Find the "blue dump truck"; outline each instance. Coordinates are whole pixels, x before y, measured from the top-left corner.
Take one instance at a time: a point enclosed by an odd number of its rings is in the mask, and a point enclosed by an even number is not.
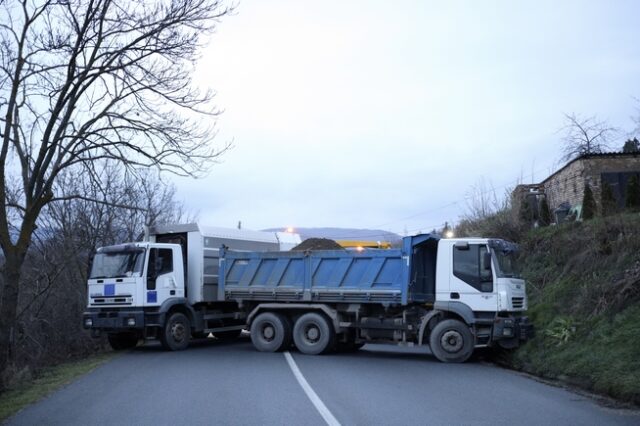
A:
[[[186,349],[190,338],[212,333],[217,336],[235,335],[248,327],[255,349],[267,352],[286,350],[293,345],[302,353],[315,355],[337,350],[355,350],[367,343],[393,343],[403,345],[428,345],[436,358],[444,362],[465,362],[477,348],[497,345],[512,349],[532,335],[533,328],[525,315],[527,300],[524,282],[519,275],[515,245],[497,238],[444,239],[431,235],[419,235],[404,238],[400,249],[289,251],[244,251],[247,247],[233,250],[224,245],[213,248],[216,241],[182,228],[174,231],[167,228],[155,234],[146,242],[105,248],[98,252],[108,257],[116,255],[131,268],[130,278],[122,278],[121,291],[116,277],[95,277],[89,280],[89,308],[84,317],[84,324],[95,336],[105,331],[119,348],[134,346],[140,338],[158,338],[168,350]],[[119,299],[120,305],[109,305]]]
[[[247,319],[253,344],[258,350],[271,352],[286,349],[293,343],[300,352],[307,354],[320,354],[336,349],[356,349],[366,343],[392,343],[408,345],[429,345],[434,356],[444,362],[465,362],[476,348],[496,345],[511,349],[532,335],[533,329],[526,316],[527,300],[524,281],[520,278],[516,260],[516,245],[496,239],[442,239],[427,234],[404,238],[401,249],[379,250],[337,250],[294,252],[246,252],[223,250],[220,259],[219,300],[236,302],[240,309],[248,313]]]

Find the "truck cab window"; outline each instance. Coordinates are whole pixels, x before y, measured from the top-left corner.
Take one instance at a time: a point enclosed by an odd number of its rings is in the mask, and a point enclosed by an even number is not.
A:
[[[486,254],[489,251],[485,245],[471,244],[466,248],[454,247],[453,260],[453,272],[456,277],[478,290],[482,292],[493,292],[493,281],[492,277],[491,264],[485,264]]]
[[[161,266],[159,270],[158,275],[160,275],[168,273],[173,272],[173,251],[170,249],[158,249],[159,253],[159,257],[161,260]]]
[[[150,250],[149,257],[147,279],[147,290],[154,290],[156,287],[156,278],[159,276],[173,271],[173,251],[170,249],[163,249],[153,248]]]

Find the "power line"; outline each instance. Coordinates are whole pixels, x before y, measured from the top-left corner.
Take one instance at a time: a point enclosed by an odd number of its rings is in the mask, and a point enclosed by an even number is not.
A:
[[[373,226],[373,228],[377,228],[415,218],[421,216],[459,204],[464,201],[468,201],[472,196],[466,196],[461,199],[424,211],[419,212],[399,219],[383,223],[383,224]],[[510,186],[519,184],[525,178],[533,178],[536,174],[546,170],[549,167],[545,167],[534,171],[530,175],[525,175],[518,179],[496,187],[492,186],[491,190],[482,191],[475,195],[479,196],[483,196],[496,191],[497,190],[506,188]],[[428,229],[432,226],[425,226],[417,229]]]

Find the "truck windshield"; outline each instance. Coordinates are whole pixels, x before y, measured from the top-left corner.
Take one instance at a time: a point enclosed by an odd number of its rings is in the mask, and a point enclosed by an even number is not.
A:
[[[137,277],[141,277],[144,261],[144,251],[107,252],[97,253],[94,257],[89,278],[91,279],[108,278]]]
[[[497,261],[497,276],[501,278],[507,277],[512,278],[521,278],[521,272],[519,264],[517,258],[517,252],[513,251],[508,251],[497,249],[492,250]]]

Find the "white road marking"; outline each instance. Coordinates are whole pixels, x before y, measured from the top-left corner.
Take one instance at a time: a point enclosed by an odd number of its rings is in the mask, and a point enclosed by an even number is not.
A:
[[[287,350],[284,354],[288,364],[298,382],[312,403],[328,425],[331,426],[342,426],[329,410],[311,387],[301,372],[290,353]]]

